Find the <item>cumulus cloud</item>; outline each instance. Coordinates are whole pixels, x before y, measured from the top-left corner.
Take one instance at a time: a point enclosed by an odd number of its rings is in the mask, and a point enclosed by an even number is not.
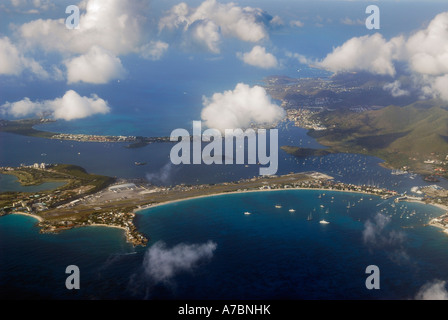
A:
[[[34,102],[27,98],[13,103],[7,102],[0,107],[0,111],[2,114],[6,114],[18,117],[27,116],[33,114],[40,114],[44,112],[51,112],[54,119],[73,120],[87,117],[96,114],[103,114],[108,113],[110,109],[106,101],[100,98],[95,94],[90,97],[81,96],[73,90],[70,90],[65,93],[63,97],[52,100],[47,100],[40,102]]]
[[[219,44],[221,38],[218,25],[212,21],[202,21],[194,24],[192,28],[191,27],[193,40],[198,44],[203,46],[210,51],[214,53],[220,53]]]
[[[16,27],[17,33],[28,49],[38,47],[49,52],[61,52],[66,59],[64,62],[67,68],[68,83],[81,81],[89,83],[106,83],[111,80],[121,78],[124,73],[124,69],[118,56],[135,53],[146,59],[157,60],[165,53],[169,45],[161,41],[148,41],[148,33],[146,26],[146,18],[144,13],[148,4],[143,0],[112,0],[108,1],[96,0],[83,0],[77,4],[80,10],[79,28],[69,29],[65,27],[65,19],[39,19],[28,22]]]
[[[179,244],[171,248],[166,247],[165,243],[159,241],[150,247],[146,252],[144,256],[143,267],[146,275],[156,282],[164,282],[168,281],[180,272],[190,271],[196,267],[201,262],[210,260],[213,256],[214,252],[217,248],[217,244],[211,241],[203,244],[194,244],[190,245],[186,244]]]
[[[379,33],[370,36],[354,37],[337,47],[322,60],[315,63],[315,66],[334,72],[341,72],[366,71],[374,74],[396,76],[395,64],[401,63],[407,66],[413,80],[415,89],[420,90],[422,97],[440,98],[448,101],[447,85],[448,79],[448,12],[443,12],[434,17],[427,26],[408,36],[398,36],[386,41]],[[397,96],[406,94],[406,92],[398,87],[396,81],[384,88]],[[355,21],[344,19],[343,23],[350,24]]]
[[[436,280],[433,281],[425,284],[424,284],[416,295],[416,299],[419,300],[448,300],[448,292],[446,288],[446,281]]]
[[[160,60],[164,54],[168,49],[169,45],[168,43],[161,41],[152,41],[142,46],[139,50],[140,54],[144,59],[153,60]]]
[[[191,28],[193,28],[193,34],[196,40],[202,40],[207,48],[214,53],[220,52],[217,46],[222,35],[239,39],[243,41],[253,42],[257,42],[268,37],[266,26],[272,18],[259,8],[245,7],[240,7],[233,3],[222,4],[214,0],[206,0],[195,8],[190,7],[184,2],[174,6],[169,10],[165,16],[160,19],[159,24],[159,30],[161,31],[165,29],[170,30],[181,29],[188,34]]]
[[[65,62],[67,69],[67,79],[68,83],[83,82],[97,84],[103,84],[108,82],[113,79],[119,79],[123,77],[125,73],[124,69],[119,58],[118,58],[109,51],[97,46],[94,46],[84,55],[79,56]]]
[[[397,55],[398,48],[402,45],[403,40],[400,36],[387,42],[380,33],[359,37],[355,37],[349,40],[342,45],[336,48],[321,61],[315,65],[333,72],[367,71],[375,74],[395,76],[396,71],[393,62]]]
[[[411,68],[415,71],[421,74],[437,75],[448,74],[448,12],[444,12],[436,16],[429,24],[427,28],[419,31],[412,35],[408,40],[406,44],[406,48]]]
[[[258,86],[251,87],[243,83],[238,83],[234,90],[229,90],[222,93],[216,93],[210,98],[203,97],[203,103],[204,107],[201,113],[201,118],[209,128],[219,129],[222,133],[227,129],[245,128],[249,127],[252,123],[257,124],[272,124],[282,119],[285,115],[285,111],[281,108],[272,102],[270,97],[262,87]]]
[[[398,80],[395,81],[384,85],[383,88],[384,90],[389,91],[392,96],[395,97],[405,96],[410,94],[410,92],[401,88],[401,82]]]
[[[237,56],[247,64],[258,67],[267,69],[270,68],[274,68],[278,66],[278,62],[275,56],[270,53],[267,53],[265,48],[257,45],[253,47],[252,51],[245,53],[238,53]]]
[[[23,24],[19,29],[21,36],[31,45],[39,45],[45,50],[82,54],[86,53],[94,46],[100,46],[112,52],[117,55],[136,51],[140,45],[142,30],[145,19],[141,12],[145,2],[138,0],[131,0],[127,1],[115,0],[106,1],[98,0],[84,0],[78,6],[85,11],[80,16],[79,29],[70,30],[66,28],[64,19],[39,19]]]
[[[35,59],[25,57],[11,41],[8,37],[0,38],[0,74],[11,75],[19,75],[24,70],[28,70],[34,74],[41,78],[48,78],[48,74],[39,63],[34,60]]]

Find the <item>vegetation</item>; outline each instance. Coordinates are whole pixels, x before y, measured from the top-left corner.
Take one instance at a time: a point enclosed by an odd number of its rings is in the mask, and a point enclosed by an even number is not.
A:
[[[332,151],[327,149],[324,149],[303,148],[293,146],[282,146],[281,149],[288,153],[297,157],[319,156],[324,156],[335,152]]]
[[[422,173],[430,173],[432,167],[424,164],[424,160],[432,160],[442,164],[448,154],[448,110],[446,105],[439,101],[417,102],[403,107],[395,106],[390,106],[377,110],[371,110],[361,113],[356,113],[345,110],[325,111],[315,116],[329,129],[320,131],[310,130],[309,135],[317,139],[319,143],[329,147],[332,152],[356,152],[374,155],[385,159],[390,166],[397,167],[408,166]]]
[[[53,122],[53,120],[43,119],[33,119],[11,120],[6,120],[0,119],[0,131],[12,133],[22,135],[36,137],[45,138],[49,138],[54,137],[55,133],[44,131],[38,130],[33,128],[35,125],[49,122]]]

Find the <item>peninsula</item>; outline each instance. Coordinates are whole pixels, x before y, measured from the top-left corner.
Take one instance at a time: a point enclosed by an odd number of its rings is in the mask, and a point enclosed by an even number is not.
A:
[[[170,137],[154,137],[132,136],[97,135],[83,134],[61,133],[56,133],[35,129],[34,126],[41,124],[56,122],[55,120],[43,118],[39,119],[31,119],[9,120],[0,119],[0,131],[16,134],[41,138],[61,140],[66,140],[86,142],[127,142],[131,144],[124,146],[127,148],[136,148],[143,147],[151,143],[158,142],[170,142]]]
[[[394,191],[368,186],[358,186],[334,181],[330,176],[317,172],[293,173],[281,176],[257,176],[253,178],[217,184],[189,185],[182,184],[170,187],[162,187],[122,180],[117,181],[112,178],[87,173],[83,168],[77,166],[62,164],[56,164],[37,168],[33,166],[11,167],[0,168],[0,173],[16,175],[22,183],[29,185],[49,181],[67,181],[65,185],[54,190],[35,193],[17,192],[5,192],[0,194],[0,215],[19,213],[25,213],[40,218],[38,225],[41,233],[54,233],[73,228],[92,225],[98,225],[123,228],[126,233],[127,240],[134,245],[140,245],[144,246],[147,242],[147,238],[138,232],[133,221],[136,211],[160,204],[164,204],[174,201],[221,194],[288,189],[317,189],[366,193],[388,198],[398,194]]]

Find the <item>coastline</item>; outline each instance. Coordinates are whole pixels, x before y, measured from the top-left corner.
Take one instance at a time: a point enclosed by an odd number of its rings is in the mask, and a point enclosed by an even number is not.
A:
[[[80,226],[83,227],[91,227],[89,226],[98,227],[103,227],[116,228],[124,230],[126,233],[127,229],[126,228],[116,225],[100,224],[99,224],[93,223],[95,224],[91,224]]]
[[[22,215],[32,217],[36,219],[40,222],[44,221],[44,219],[42,217],[35,215],[27,213],[21,212],[15,212],[11,214],[15,214]]]
[[[138,208],[133,211],[135,213],[160,206],[166,205],[183,201],[191,200],[210,197],[220,196],[234,194],[252,193],[257,192],[269,192],[293,190],[304,190],[325,191],[330,192],[332,191],[346,193],[352,193],[363,194],[380,197],[379,195],[372,193],[359,191],[345,190],[330,189],[320,188],[287,188],[285,189],[279,189],[257,190],[235,191],[222,193],[210,194],[201,196],[197,196],[163,202],[158,203],[154,204],[149,204],[143,208]]]

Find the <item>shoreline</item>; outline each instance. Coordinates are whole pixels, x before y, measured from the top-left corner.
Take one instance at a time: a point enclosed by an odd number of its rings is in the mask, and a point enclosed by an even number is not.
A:
[[[44,219],[42,217],[35,215],[27,213],[21,212],[15,212],[10,214],[14,215],[12,214],[14,214],[27,216],[32,217],[36,219],[40,222],[44,221]]]
[[[120,229],[126,232],[127,230],[126,228],[116,225],[101,224],[97,224],[93,223],[95,224],[84,225],[79,227],[101,227],[116,228]]]
[[[273,192],[277,191],[298,190],[307,190],[322,191],[326,191],[330,192],[332,191],[344,193],[353,193],[362,194],[380,197],[382,197],[378,195],[373,193],[359,191],[343,190],[328,189],[320,188],[288,188],[284,189],[278,189],[258,190],[236,191],[228,192],[213,194],[198,196],[190,197],[176,200],[172,200],[158,203],[154,204],[149,204],[144,208],[138,208],[133,211],[135,213],[160,206],[166,205],[179,202],[204,198],[210,197],[227,195],[234,194],[252,193],[257,192]]]

